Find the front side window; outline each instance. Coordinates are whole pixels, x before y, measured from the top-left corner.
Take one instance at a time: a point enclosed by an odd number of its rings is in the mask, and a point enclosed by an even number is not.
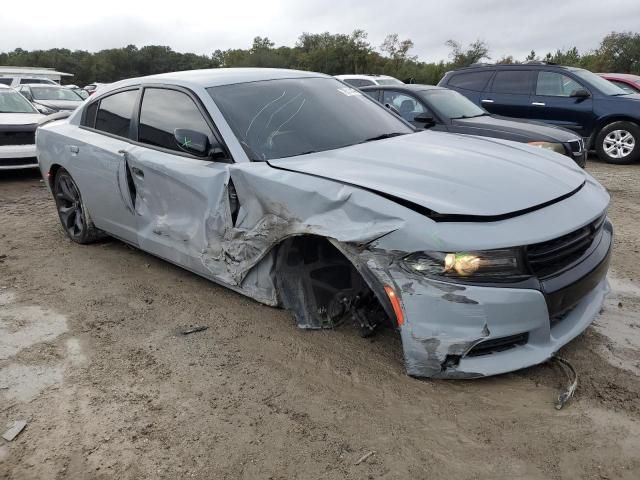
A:
[[[12,78],[6,77],[0,77],[0,84],[6,85],[10,86],[12,82]]]
[[[2,89],[0,92],[0,113],[38,113],[32,105],[19,93],[11,89]]]
[[[397,109],[402,117],[409,122],[413,122],[416,116],[425,112],[425,110],[421,103],[411,96],[400,92],[389,90],[385,90],[383,93],[383,103],[391,105]]]
[[[483,71],[479,72],[460,73],[456,74],[449,80],[448,85],[454,87],[474,91],[483,91],[492,75],[494,71]]]
[[[177,146],[174,133],[176,129],[187,129],[211,136],[211,130],[193,100],[186,94],[179,91],[157,88],[145,88],[141,107],[138,134],[138,141],[143,143],[176,151],[183,151]]]
[[[536,90],[536,95],[543,96],[570,97],[575,90],[583,89],[582,85],[566,75],[555,72],[539,72],[538,75]]]
[[[207,90],[220,110],[250,159],[256,161],[263,161],[335,149],[391,136],[416,132],[413,128],[379,105],[367,98],[358,90],[347,86],[334,78],[295,78],[243,83],[208,88]]]
[[[31,90],[34,100],[51,101],[62,100],[75,101],[81,101],[82,99],[74,92],[64,87],[52,86],[38,86],[40,85],[31,87]]]
[[[128,138],[133,110],[138,94],[138,90],[130,90],[121,92],[102,98],[100,102],[96,117],[95,125],[95,129],[118,136]]]
[[[498,71],[493,81],[493,86],[492,91],[496,93],[507,94],[530,94],[531,90],[531,80],[532,74],[528,71],[509,70],[505,71]]]

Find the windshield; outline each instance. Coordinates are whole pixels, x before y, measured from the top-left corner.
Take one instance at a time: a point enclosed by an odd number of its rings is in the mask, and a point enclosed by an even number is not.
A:
[[[575,75],[591,84],[592,86],[596,88],[605,95],[623,95],[628,94],[623,89],[603,78],[589,71],[581,69],[571,70]]]
[[[378,79],[376,80],[379,85],[402,85],[405,84],[401,81],[397,79],[393,78],[388,78],[390,79]]]
[[[82,99],[73,91],[63,87],[45,86],[33,86],[31,89],[34,100],[54,101],[58,100],[73,101],[81,101]]]
[[[480,116],[486,114],[486,112],[462,95],[455,91],[442,89],[443,90],[429,90],[421,91],[420,94],[428,104],[432,108],[443,117],[451,119],[468,118]]]
[[[12,90],[0,91],[0,113],[37,113],[37,111],[30,103],[30,102],[17,92]]]
[[[412,133],[416,131],[360,91],[331,78],[297,78],[254,82],[212,87],[207,89],[219,108],[250,159],[256,161],[263,161],[335,149],[399,134]]]

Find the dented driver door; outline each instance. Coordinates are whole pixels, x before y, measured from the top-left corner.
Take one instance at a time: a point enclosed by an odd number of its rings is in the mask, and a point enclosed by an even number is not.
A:
[[[228,164],[189,158],[137,146],[128,152],[128,160],[134,187],[133,196],[137,222],[138,245],[142,249],[198,273],[209,276],[201,260],[203,253],[207,247],[207,219],[228,205],[223,198],[228,177]]]
[[[208,135],[214,141],[213,132],[203,110],[192,94],[181,89],[166,87],[147,87],[143,93],[137,132],[137,143],[126,152],[131,181],[130,191],[136,216],[138,243],[140,248],[195,272],[211,277],[200,259],[207,247],[207,224],[209,219],[228,207],[226,199],[226,186],[229,175],[229,163],[213,161],[208,157],[200,158],[184,152],[176,142],[174,132],[178,129],[187,129]]]

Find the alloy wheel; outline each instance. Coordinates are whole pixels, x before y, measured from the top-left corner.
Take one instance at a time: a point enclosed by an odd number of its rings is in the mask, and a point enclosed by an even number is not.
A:
[[[64,227],[71,238],[77,238],[82,235],[85,227],[85,218],[80,193],[73,179],[68,174],[64,173],[57,176],[55,194],[59,216]]]
[[[634,150],[636,141],[633,135],[629,132],[625,130],[613,130],[607,134],[603,141],[603,147],[606,154],[613,158],[621,159],[627,157]]]

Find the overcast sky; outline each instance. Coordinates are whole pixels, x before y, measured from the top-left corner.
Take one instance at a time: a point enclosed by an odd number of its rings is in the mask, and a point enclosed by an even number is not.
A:
[[[8,51],[19,47],[27,50],[59,47],[92,51],[129,45],[167,45],[177,51],[210,54],[216,49],[247,48],[255,35],[267,36],[278,45],[293,46],[301,32],[348,33],[357,28],[368,31],[370,43],[377,48],[388,33],[398,33],[402,39],[409,38],[416,44],[412,53],[427,61],[445,59],[450,51],[444,44],[450,38],[465,44],[479,38],[488,42],[494,61],[507,53],[523,59],[532,48],[540,55],[555,49],[577,46],[580,52],[596,48],[603,36],[612,31],[640,31],[640,0],[407,0],[394,2],[378,0],[357,1],[303,0],[239,0],[209,1],[124,0],[61,2],[53,0],[30,0],[26,2],[7,1],[0,10],[0,51]]]

